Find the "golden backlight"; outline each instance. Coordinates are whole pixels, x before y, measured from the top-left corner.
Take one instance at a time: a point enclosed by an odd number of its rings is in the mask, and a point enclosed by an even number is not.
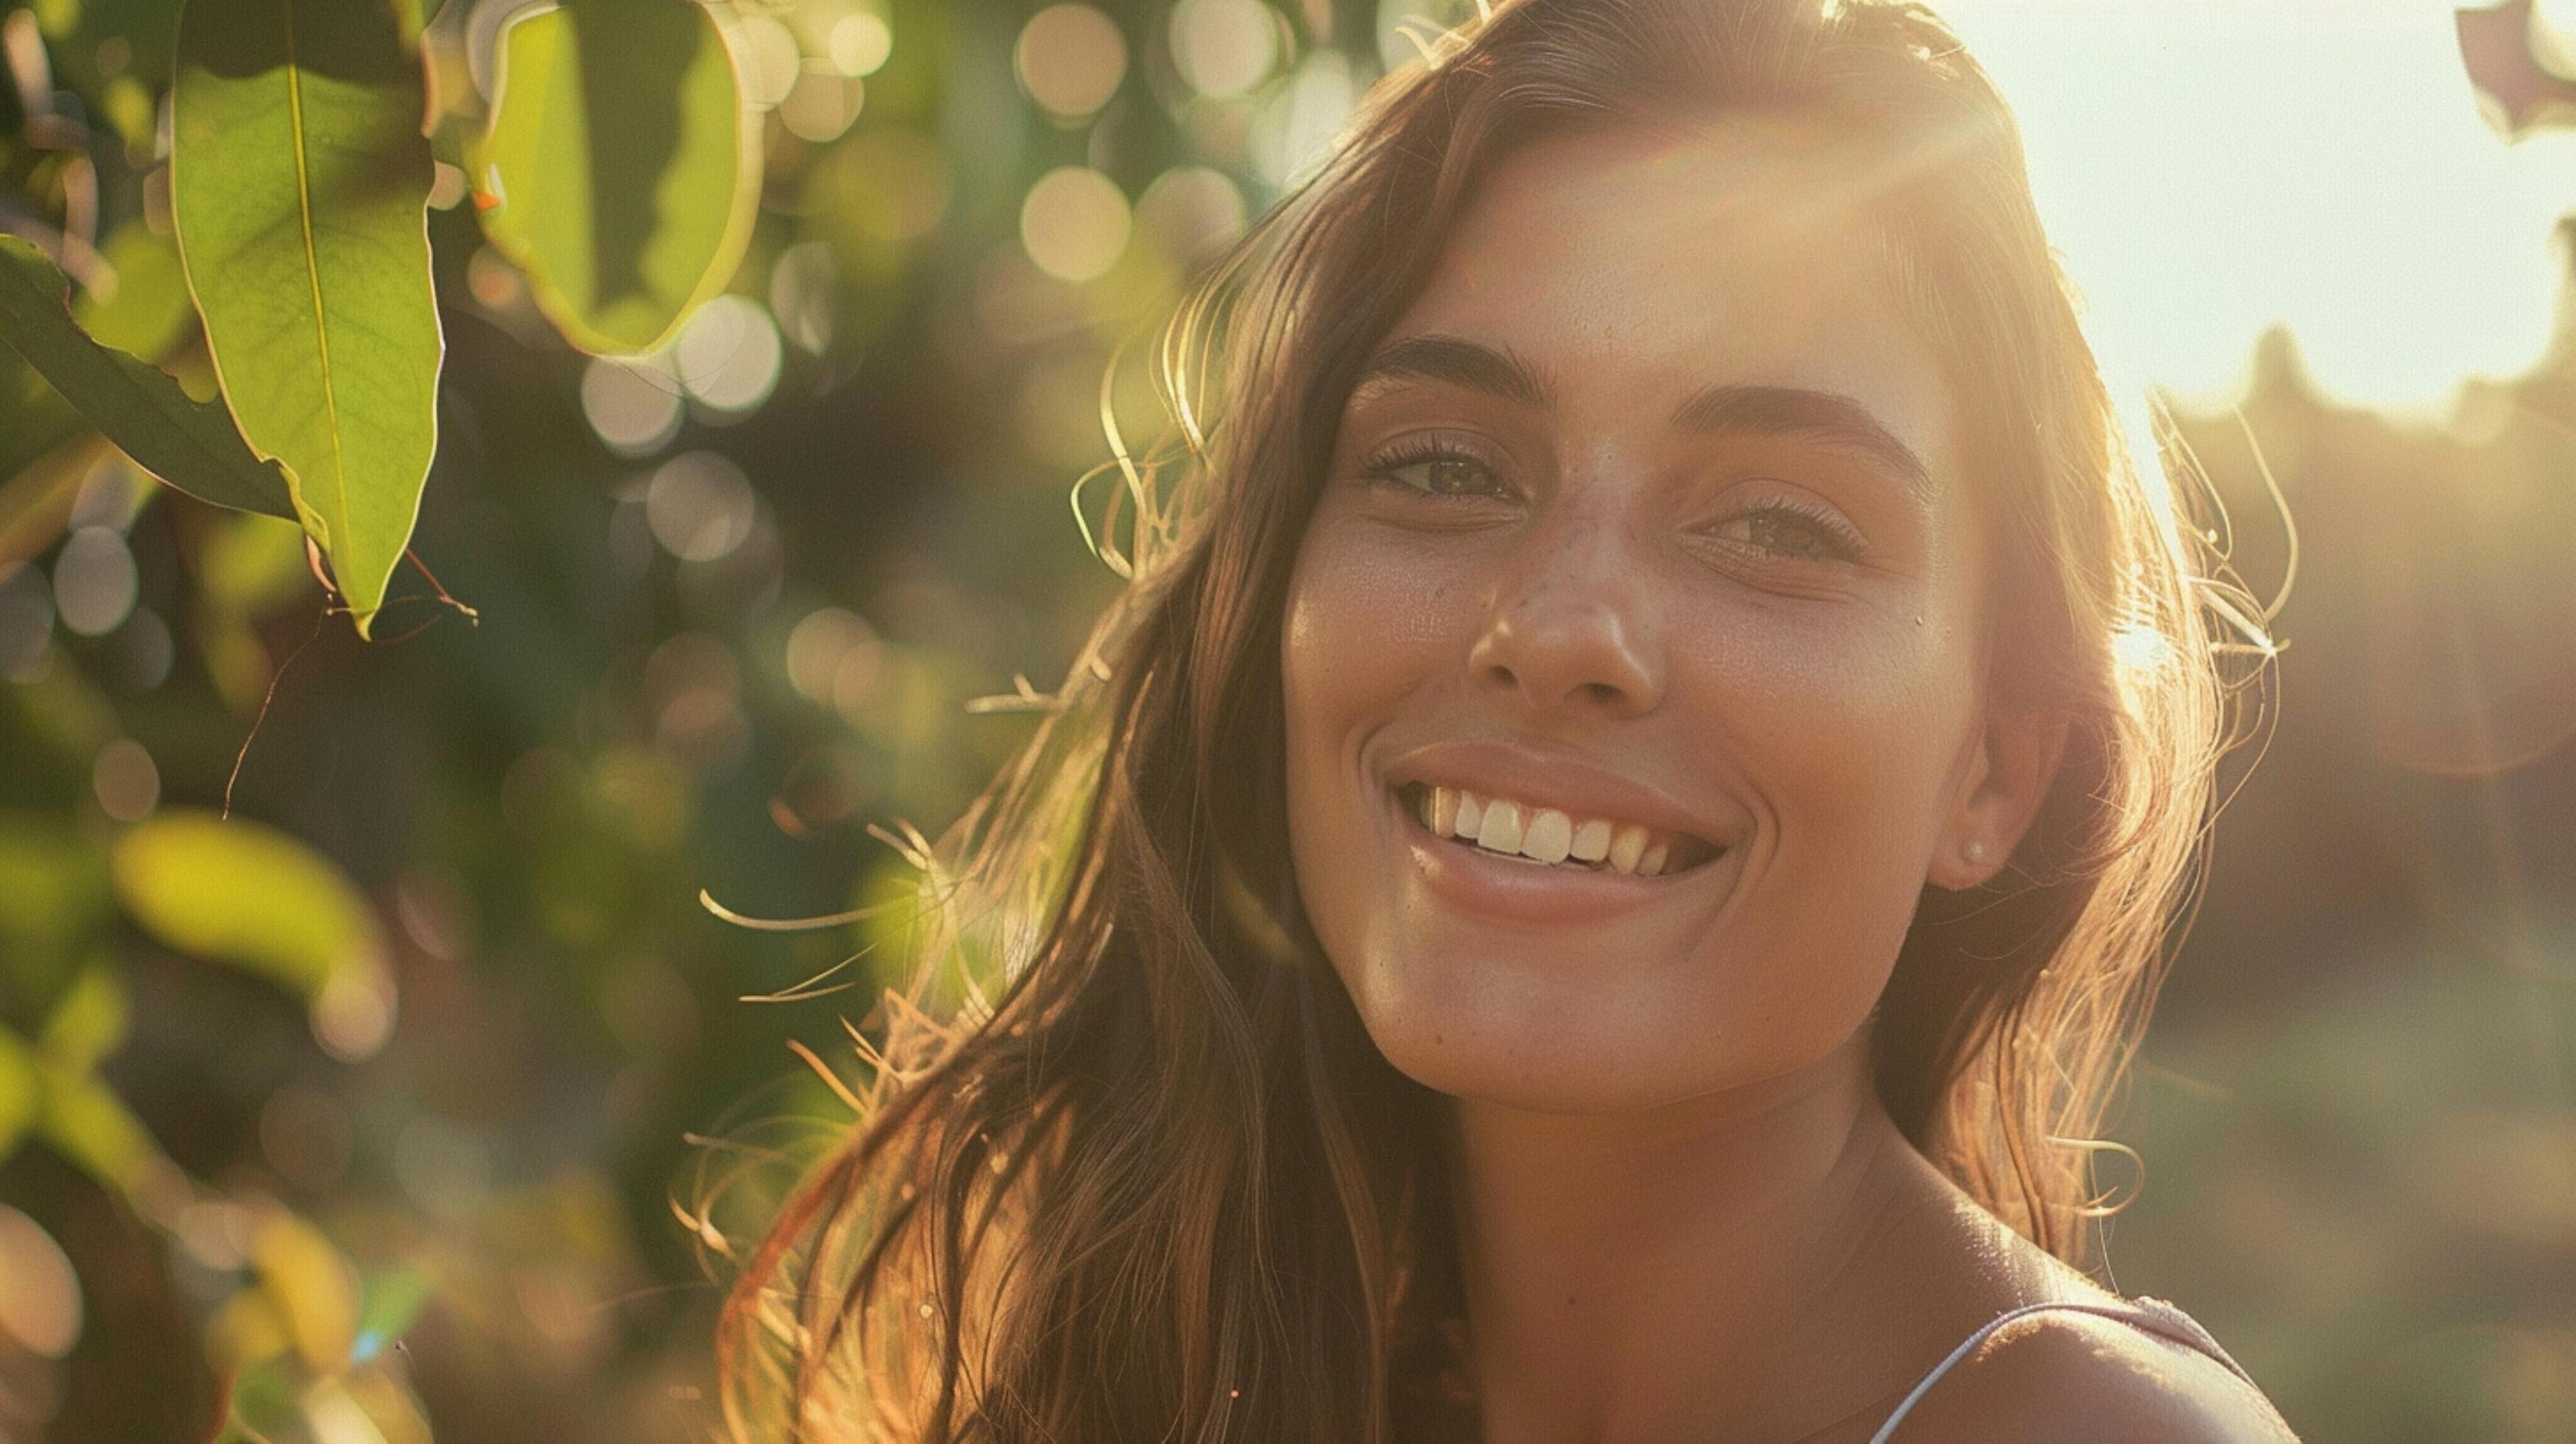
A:
[[[1952,0],[1939,5],[2013,102],[2024,129],[2035,193],[2088,305],[2087,321],[2118,390],[2160,382],[2188,399],[2217,400],[2233,392],[2255,337],[2274,323],[2288,326],[2319,385],[2343,401],[2418,412],[2440,411],[2461,379],[2523,372],[2547,346],[2561,262],[2551,247],[2554,222],[2576,206],[2576,136],[2547,133],[2510,148],[2485,124],[2460,61],[2449,0]],[[2542,5],[2545,22],[2576,6]]]

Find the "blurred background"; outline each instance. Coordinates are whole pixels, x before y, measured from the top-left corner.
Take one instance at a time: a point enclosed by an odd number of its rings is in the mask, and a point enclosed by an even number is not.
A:
[[[1131,439],[1159,426],[1140,353],[1183,283],[1323,152],[1364,86],[1473,0],[789,0],[723,7],[744,96],[766,113],[763,202],[749,259],[664,352],[617,362],[568,349],[476,227],[459,173],[430,217],[448,346],[439,449],[401,601],[368,646],[331,621],[293,525],[204,507],[141,477],[0,351],[0,1439],[678,1440],[714,1431],[708,1335],[727,1239],[748,1237],[794,1160],[849,1116],[787,1043],[838,1052],[882,985],[865,962],[802,987],[873,940],[864,927],[775,934],[725,924],[697,896],[761,918],[828,914],[902,885],[882,829],[947,824],[1031,724],[988,698],[1053,684],[1116,579],[1084,546],[1067,493],[1106,458],[1102,397]],[[2194,1310],[2314,1440],[2576,1440],[2576,726],[2576,330],[2562,217],[2576,201],[2576,7],[2524,2],[2470,25],[2414,0],[1965,0],[1946,8],[2020,108],[2041,200],[2124,397],[2161,389],[2234,519],[2233,558],[2259,596],[2288,591],[2260,765],[2238,754],[2207,890],[2113,1135],[2141,1152],[2111,1237],[2112,1282]],[[174,0],[0,0],[0,231],[86,234],[123,282],[84,322],[187,373],[194,327],[156,190]],[[426,36],[479,80],[511,0],[446,0]]]

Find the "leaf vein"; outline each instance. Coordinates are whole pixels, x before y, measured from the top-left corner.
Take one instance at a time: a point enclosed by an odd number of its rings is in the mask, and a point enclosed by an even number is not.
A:
[[[336,515],[329,520],[345,545],[349,512],[346,466],[342,450],[318,252],[315,236],[307,152],[308,141],[302,91],[302,72],[297,54],[294,21],[294,0],[284,0],[280,7],[286,53],[287,94],[292,123],[297,193],[307,274],[309,279],[328,436],[332,455],[332,485],[337,505]]]

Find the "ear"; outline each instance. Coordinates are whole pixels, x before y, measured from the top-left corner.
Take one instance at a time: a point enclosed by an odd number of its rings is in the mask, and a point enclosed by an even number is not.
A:
[[[1946,889],[1961,890],[1981,885],[2003,869],[2035,817],[2057,776],[2072,717],[2060,709],[1987,713],[1974,737],[1927,873],[1927,880]]]

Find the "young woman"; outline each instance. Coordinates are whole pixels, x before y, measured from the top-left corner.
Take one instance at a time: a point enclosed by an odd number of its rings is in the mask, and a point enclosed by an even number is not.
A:
[[[2206,601],[2169,502],[2125,466],[2110,405],[2040,229],[2006,107],[1947,30],[1918,6],[1852,0],[1520,0],[1380,86],[1323,172],[1265,220],[1174,329],[1165,352],[1181,454],[1131,472],[1134,587],[1102,623],[1041,735],[929,864],[947,926],[887,1038],[864,1125],[802,1185],[735,1291],[722,1338],[729,1418],[744,1437],[895,1440],[2259,1440],[2289,1433],[2250,1379],[2181,1311],[2091,1283],[2089,1137],[2143,1021],[2205,823],[2222,713]]]

